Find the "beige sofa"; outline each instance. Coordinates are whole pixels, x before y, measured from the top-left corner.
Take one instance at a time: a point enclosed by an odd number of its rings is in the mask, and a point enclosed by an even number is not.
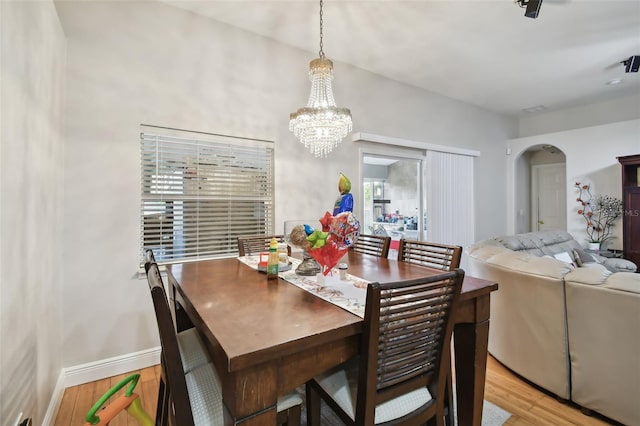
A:
[[[569,399],[583,407],[594,411],[627,425],[640,425],[640,274],[614,271],[635,271],[635,265],[621,259],[596,258],[578,268],[551,256],[565,251],[577,257],[583,255],[580,244],[565,231],[546,231],[496,238],[479,242],[468,248],[470,275],[493,280],[499,283],[499,290],[492,293],[489,341],[489,352],[502,363],[526,379],[564,399]]]

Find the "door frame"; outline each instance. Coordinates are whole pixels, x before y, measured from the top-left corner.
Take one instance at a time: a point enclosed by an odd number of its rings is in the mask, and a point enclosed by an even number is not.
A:
[[[371,156],[398,159],[399,160],[411,160],[418,161],[418,167],[419,165],[417,188],[419,200],[418,217],[423,219],[426,212],[426,198],[425,194],[426,182],[426,151],[422,150],[389,146],[388,148],[374,147],[363,147],[359,149],[358,180],[358,189],[360,196],[357,205],[357,213],[359,218],[364,218],[364,195],[362,191],[364,179],[363,174],[363,161],[365,156]],[[423,240],[425,237],[423,220],[418,220],[418,240]]]

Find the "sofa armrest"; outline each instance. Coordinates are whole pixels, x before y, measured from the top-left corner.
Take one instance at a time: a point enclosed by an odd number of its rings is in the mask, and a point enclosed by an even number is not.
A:
[[[640,322],[640,274],[620,272],[611,274],[601,285],[586,279],[575,271],[566,276],[566,294],[569,346],[571,355],[571,376],[572,384],[571,399],[578,404],[627,425],[640,425],[640,385],[640,364],[637,357],[640,352],[640,334],[637,329]]]
[[[488,350],[497,359],[506,366],[537,385],[565,399],[570,399],[568,352],[568,346],[566,332],[566,319],[563,277],[572,269],[569,265],[553,258],[544,258],[495,246],[469,248],[468,266],[470,275],[498,282],[500,288],[491,294],[490,309],[490,326]]]

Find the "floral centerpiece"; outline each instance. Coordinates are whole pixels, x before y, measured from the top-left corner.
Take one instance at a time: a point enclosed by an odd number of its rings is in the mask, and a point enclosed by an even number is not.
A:
[[[586,225],[587,239],[589,243],[594,243],[600,245],[612,238],[612,229],[615,223],[623,214],[622,200],[608,195],[600,195],[594,196],[591,191],[590,184],[582,184],[576,181],[575,185],[579,191],[579,195],[576,201],[580,204],[577,213],[585,219]]]

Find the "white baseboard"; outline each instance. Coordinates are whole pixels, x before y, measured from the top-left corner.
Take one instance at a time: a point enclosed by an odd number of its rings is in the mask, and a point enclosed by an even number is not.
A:
[[[45,426],[50,426],[55,424],[55,419],[61,404],[65,389],[64,385],[65,379],[64,372],[63,368],[60,373],[53,392],[51,399],[44,417],[42,425]]]
[[[160,347],[156,347],[138,352],[106,359],[63,369],[65,376],[64,384],[65,388],[98,380],[159,364],[160,360]]]
[[[49,426],[54,424],[56,416],[63,398],[64,390],[68,387],[74,386],[146,368],[160,363],[160,347],[155,347],[150,349],[80,365],[62,369],[49,404],[42,426]]]

